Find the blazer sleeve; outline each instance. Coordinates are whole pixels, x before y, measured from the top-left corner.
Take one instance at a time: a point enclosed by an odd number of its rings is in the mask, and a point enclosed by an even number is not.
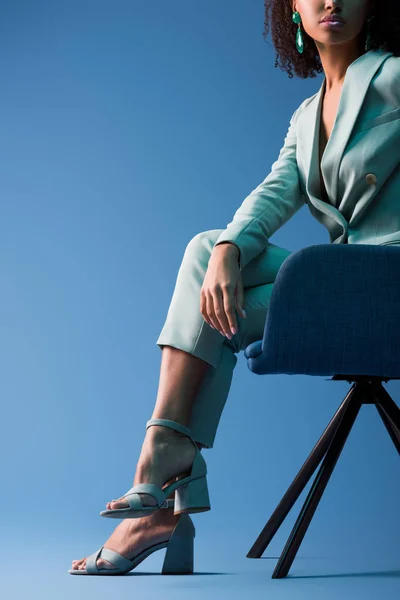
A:
[[[300,185],[296,155],[297,142],[296,125],[296,117],[300,106],[292,116],[286,137],[278,158],[273,164],[270,173],[265,180],[252,191],[235,213],[232,220],[218,238],[213,247],[223,242],[231,242],[239,248],[239,266],[241,270],[256,256],[266,248],[269,238],[291,218],[305,203],[305,199],[302,193]]]

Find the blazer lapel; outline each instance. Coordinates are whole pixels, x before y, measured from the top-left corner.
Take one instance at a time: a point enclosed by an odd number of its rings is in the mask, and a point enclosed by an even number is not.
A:
[[[311,203],[315,210],[324,214],[320,216],[322,220],[328,219],[329,223],[328,229],[332,230],[333,243],[341,243],[347,239],[348,222],[339,210],[340,200],[338,196],[339,172],[341,161],[354,126],[364,101],[368,88],[373,77],[382,64],[392,53],[377,50],[368,52],[358,58],[348,67],[342,89],[337,115],[321,161],[321,169],[328,195],[331,200],[330,205],[320,199],[319,156],[319,134],[322,109],[322,101],[326,80],[325,76],[319,91],[311,102],[304,107],[298,119],[298,143],[304,158],[306,189]]]

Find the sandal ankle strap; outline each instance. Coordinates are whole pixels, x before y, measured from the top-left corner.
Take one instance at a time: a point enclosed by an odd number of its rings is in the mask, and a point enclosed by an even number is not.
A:
[[[158,418],[159,419],[151,419],[147,421],[146,425],[146,429],[152,425],[160,425],[168,427],[181,433],[188,436],[191,440],[192,438],[191,430],[185,426],[181,424],[171,420]]]

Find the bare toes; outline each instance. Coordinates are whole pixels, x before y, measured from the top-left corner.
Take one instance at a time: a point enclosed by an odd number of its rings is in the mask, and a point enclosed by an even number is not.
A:
[[[86,558],[82,558],[84,559],[77,560],[73,560],[72,563],[72,569],[75,570],[85,570],[86,568]],[[117,567],[116,566],[102,558],[99,558],[96,563],[98,568],[105,568],[114,569]]]
[[[117,499],[119,500],[114,500],[110,502],[108,502],[107,507],[108,510],[112,510],[116,509],[129,507],[129,505],[125,499]]]
[[[78,564],[79,564],[85,559],[81,559],[77,560],[73,560],[72,563],[72,568],[77,568]]]
[[[106,508],[109,510],[124,508],[129,508],[129,504],[127,500],[121,497],[117,500],[112,501],[107,503]],[[157,506],[157,500],[152,496],[148,494],[138,493],[141,499],[144,506]]]

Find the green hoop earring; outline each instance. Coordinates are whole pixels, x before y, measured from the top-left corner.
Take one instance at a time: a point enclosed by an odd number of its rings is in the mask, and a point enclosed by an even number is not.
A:
[[[296,36],[296,46],[299,53],[302,54],[304,50],[304,47],[302,34],[300,25],[301,23],[301,17],[299,13],[300,12],[294,12],[292,18],[294,23],[299,25]]]

